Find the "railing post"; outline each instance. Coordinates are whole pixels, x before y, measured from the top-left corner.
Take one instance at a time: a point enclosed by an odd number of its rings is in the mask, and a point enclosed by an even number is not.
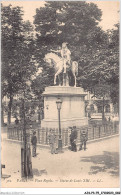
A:
[[[38,127],[38,137],[37,142],[40,143],[40,129]]]
[[[17,128],[17,140],[19,140],[19,128]]]
[[[105,123],[104,125],[104,131],[105,135],[107,132],[105,130]]]
[[[101,133],[100,129],[100,125],[99,128],[99,139],[100,137],[100,133]]]
[[[42,138],[41,139],[42,143],[40,144],[44,144],[44,130],[46,129],[42,129]]]
[[[93,128],[93,140],[94,138],[94,126]]]
[[[45,133],[46,133],[45,137],[46,135],[46,146],[48,142],[48,128],[47,128]]]
[[[115,132],[116,134],[116,120],[114,124]]]
[[[65,146],[65,130],[63,129],[61,129],[61,142],[63,142],[59,144],[62,144],[62,147]],[[59,133],[59,137],[60,139],[60,135]]]
[[[58,132],[58,128],[55,129],[56,135],[56,148],[58,148],[58,141],[59,137]]]
[[[9,128],[9,127],[7,127],[7,136],[8,140],[10,137],[9,133],[10,135],[9,131],[10,133]]]

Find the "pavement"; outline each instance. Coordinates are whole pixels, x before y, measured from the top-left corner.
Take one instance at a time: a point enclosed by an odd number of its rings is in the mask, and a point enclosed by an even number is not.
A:
[[[36,187],[65,187],[90,188],[90,187],[97,188],[101,187],[106,188],[118,188],[120,184],[119,177],[119,136],[115,136],[104,140],[100,140],[99,142],[93,142],[87,145],[87,151],[82,150],[82,151],[73,152],[65,149],[63,153],[55,154],[51,154],[49,149],[37,147],[37,157],[33,158],[32,159],[33,178],[25,180],[21,178],[21,145],[16,143],[4,141],[6,140],[2,138],[1,159],[2,164],[5,164],[5,169],[2,170],[3,174],[9,175],[11,177],[1,180],[1,186],[6,188],[17,187],[27,187],[31,188]]]

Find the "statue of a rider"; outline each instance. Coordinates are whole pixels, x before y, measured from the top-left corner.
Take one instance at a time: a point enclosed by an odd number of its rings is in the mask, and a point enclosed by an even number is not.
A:
[[[70,68],[71,62],[71,53],[67,46],[67,43],[65,42],[63,43],[62,44],[62,48],[59,47],[59,49],[55,51],[56,50],[50,50],[57,53],[60,53],[63,60],[63,63],[64,73],[66,73],[67,66],[69,66]]]

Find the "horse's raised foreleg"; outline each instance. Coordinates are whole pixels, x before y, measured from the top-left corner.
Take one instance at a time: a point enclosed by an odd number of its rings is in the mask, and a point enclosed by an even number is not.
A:
[[[59,74],[58,76],[59,82],[59,86],[61,86],[61,79]]]

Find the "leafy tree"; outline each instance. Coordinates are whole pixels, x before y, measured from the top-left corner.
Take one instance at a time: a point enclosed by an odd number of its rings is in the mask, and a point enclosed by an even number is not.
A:
[[[111,30],[109,33],[109,47],[110,53],[109,57],[108,62],[110,66],[109,70],[108,70],[110,75],[108,79],[108,82],[111,86],[111,97],[113,104],[118,104],[119,107],[119,23],[115,25],[116,28]]]
[[[79,65],[79,74],[77,80],[77,84],[87,90],[94,91],[93,87],[100,83],[112,86],[111,87],[110,94],[113,104],[118,103],[119,75],[119,24],[117,24],[115,29],[105,32],[98,26],[99,21],[101,21],[102,12],[94,3],[80,2],[53,2],[49,1],[51,2],[46,2],[45,7],[37,9],[34,22],[35,26],[36,34],[36,57],[39,63],[41,62],[40,66],[43,68],[43,77],[46,78],[44,83],[47,85],[52,85],[53,83],[52,79],[53,77],[53,69],[48,69],[46,64],[43,61],[44,55],[50,51],[50,49],[56,49],[61,46],[62,42],[68,42],[72,55],[72,60],[78,61]]]
[[[81,80],[82,78],[82,83],[84,83],[84,87],[87,88],[89,87],[89,89],[92,93],[97,84],[101,84],[101,83],[105,86],[109,85],[110,87],[110,96],[113,103],[114,104],[118,103],[119,101],[119,24],[115,24],[116,28],[111,30],[107,32],[107,36],[105,38],[105,44],[102,44],[100,48],[96,54],[92,56],[94,57],[94,62],[88,66],[85,68],[87,68],[86,71],[83,71],[83,77],[79,79]],[[102,96],[103,98],[103,94],[102,92]],[[100,93],[101,95],[101,90]]]
[[[5,6],[2,5],[1,10],[1,27],[2,31],[1,38],[1,44],[2,50],[1,54],[2,66],[2,97],[6,96],[9,98],[8,111],[8,121],[10,124],[11,115],[11,111],[13,99],[14,95],[18,93],[21,88],[23,88],[25,82],[30,79],[31,75],[36,69],[33,62],[32,58],[34,51],[33,36],[32,31],[33,33],[33,28],[29,21],[25,22],[24,22],[22,18],[23,12],[21,8],[19,7]]]
[[[95,3],[79,2],[53,2],[49,1],[51,2],[46,2],[45,7],[37,9],[34,22],[37,34],[36,45],[37,49],[36,56],[38,61],[42,61],[43,73],[46,68],[45,75],[48,71],[45,64],[42,60],[45,54],[51,50],[49,49],[55,49],[59,46],[65,41],[69,43],[69,48],[72,54],[72,60],[77,60],[79,64],[78,86],[82,86],[86,89],[91,90],[93,86],[100,82],[104,81],[108,84],[113,86],[115,81],[118,87],[119,52],[119,24],[116,25],[117,29],[105,32],[97,25],[101,19],[102,13]],[[47,85],[51,84],[47,82]],[[114,102],[113,97],[112,100]]]
[[[95,58],[91,57],[98,52],[101,44],[104,44],[106,35],[101,29],[98,25],[98,23],[101,19],[102,11],[98,9],[97,5],[93,3],[79,2],[61,2],[63,1],[55,2],[50,1],[46,3],[44,8],[40,8],[36,10],[35,20],[34,21],[36,33],[36,58],[41,64],[43,71],[43,73],[46,68],[45,74],[47,73],[47,69],[45,64],[42,59],[46,53],[50,52],[50,49],[56,49],[61,46],[62,42],[69,42],[69,48],[72,54],[72,60],[75,60],[79,62],[79,71],[78,86],[86,82],[80,78],[86,76],[82,73],[82,69],[85,73],[87,67],[94,63]],[[48,81],[45,85],[49,85]],[[52,72],[51,75],[52,77]]]

